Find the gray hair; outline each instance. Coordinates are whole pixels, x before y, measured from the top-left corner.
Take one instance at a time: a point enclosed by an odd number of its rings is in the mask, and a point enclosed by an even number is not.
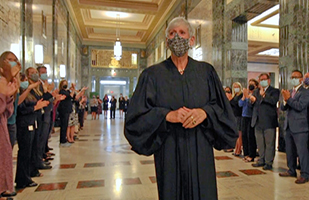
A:
[[[167,39],[169,35],[169,31],[173,28],[180,25],[185,25],[188,29],[190,37],[194,36],[194,30],[189,22],[183,17],[177,17],[173,19],[168,25],[165,31],[165,35]]]

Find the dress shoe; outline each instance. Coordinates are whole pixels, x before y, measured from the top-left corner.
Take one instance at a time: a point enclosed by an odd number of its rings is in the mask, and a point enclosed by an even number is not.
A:
[[[272,165],[270,165],[266,164],[263,168],[263,170],[272,170]]]
[[[44,164],[40,166],[37,168],[42,170],[46,169],[51,169],[52,167],[53,166],[44,165]]]
[[[16,185],[16,188],[19,189],[25,188],[28,187],[36,187],[38,184],[34,182],[32,182],[26,185]]]
[[[43,175],[43,174],[39,172],[35,174],[31,174],[31,177],[42,177]]]
[[[251,165],[254,167],[261,167],[266,165],[263,163],[255,163]]]
[[[51,157],[47,157],[46,156],[45,161],[53,160],[55,159]]]
[[[297,174],[291,174],[287,171],[285,172],[279,173],[279,176],[282,177],[297,177]]]
[[[48,157],[55,156],[55,154],[51,152],[48,152],[46,153]]]
[[[51,162],[45,161],[44,164],[47,165],[51,165]]]
[[[299,177],[295,182],[297,184],[303,184],[307,182],[308,182],[308,178]]]
[[[10,197],[18,195],[17,194],[15,191],[10,193],[11,192],[7,191],[2,193],[1,194],[0,196],[5,197]]]

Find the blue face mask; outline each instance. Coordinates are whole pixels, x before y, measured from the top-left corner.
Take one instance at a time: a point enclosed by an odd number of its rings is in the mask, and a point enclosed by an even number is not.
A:
[[[266,80],[262,80],[261,82],[260,80],[260,85],[263,87],[267,87],[268,85],[268,81]]]
[[[16,66],[17,64],[17,62],[13,61],[9,61],[9,63],[11,66],[12,67]]]
[[[28,81],[24,81],[20,83],[20,87],[24,89],[27,89],[29,85],[29,82]]]
[[[44,73],[40,75],[40,78],[44,81],[48,79],[48,77],[46,73]]]
[[[304,79],[304,84],[308,86],[309,84],[309,77]]]

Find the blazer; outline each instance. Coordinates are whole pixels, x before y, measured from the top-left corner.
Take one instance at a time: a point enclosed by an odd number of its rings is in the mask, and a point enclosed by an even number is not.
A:
[[[253,96],[256,97],[256,101],[253,104],[253,109],[251,125],[253,127],[258,127],[264,129],[272,129],[278,127],[278,118],[277,107],[277,103],[279,99],[280,92],[279,89],[277,89],[271,86],[269,86],[266,91],[265,93],[265,97],[263,98],[260,94],[260,89],[258,88],[253,92]]]
[[[309,90],[305,89],[302,85],[297,91],[293,99],[292,97],[288,99],[285,105],[281,104],[281,110],[286,111],[286,116],[284,124],[284,129],[285,131],[288,127],[293,133],[300,133],[307,132],[309,131],[308,122],[308,109],[307,109],[309,105]],[[292,93],[292,90],[289,92]]]

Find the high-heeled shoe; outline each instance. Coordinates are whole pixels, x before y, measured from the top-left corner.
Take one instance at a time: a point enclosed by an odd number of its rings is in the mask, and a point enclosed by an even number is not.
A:
[[[248,157],[245,159],[245,162],[254,162],[254,158]]]

